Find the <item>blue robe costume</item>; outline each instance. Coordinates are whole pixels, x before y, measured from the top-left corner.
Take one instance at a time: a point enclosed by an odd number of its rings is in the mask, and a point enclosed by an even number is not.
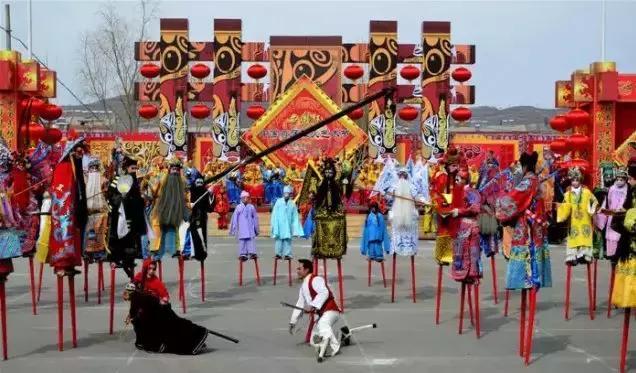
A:
[[[384,259],[384,253],[390,254],[390,238],[388,234],[384,217],[381,213],[377,212],[376,213],[370,212],[365,219],[365,224],[360,245],[360,250],[362,255],[367,257],[371,260],[380,261]]]
[[[241,175],[237,170],[237,174],[232,176],[228,176],[225,181],[225,184],[228,198],[230,205],[238,205],[240,202],[240,196],[241,190],[240,186],[241,182]]]
[[[292,237],[300,237],[304,235],[303,227],[301,225],[298,210],[295,203],[291,198],[285,202],[285,198],[279,198],[276,202],[273,209],[271,217],[271,235],[275,240],[275,255],[281,257],[292,257],[291,244]]]

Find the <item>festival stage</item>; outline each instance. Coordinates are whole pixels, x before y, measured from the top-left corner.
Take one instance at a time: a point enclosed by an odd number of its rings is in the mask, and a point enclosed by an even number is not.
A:
[[[274,242],[268,238],[257,239],[263,284],[260,288],[254,284],[252,266],[246,266],[246,286],[240,289],[237,285],[236,239],[212,237],[212,250],[207,261],[207,301],[201,304],[197,262],[185,262],[188,306],[187,317],[214,330],[237,337],[241,343],[236,345],[211,337],[208,341],[210,352],[197,356],[182,356],[144,353],[135,349],[133,330],[122,323],[128,306],[119,297],[126,279],[122,271],[117,272],[115,335],[108,335],[108,302],[97,305],[95,291],[95,267],[90,267],[89,303],[84,303],[81,279],[77,279],[78,348],[73,349],[68,338],[65,351],[57,352],[55,279],[50,270],[46,269],[38,317],[32,315],[28,283],[27,260],[15,260],[16,270],[7,283],[7,302],[9,317],[9,360],[1,363],[2,372],[57,373],[111,372],[126,373],[218,372],[391,373],[433,372],[509,373],[514,372],[606,373],[616,372],[622,312],[615,311],[611,320],[605,317],[609,263],[599,262],[599,308],[595,322],[588,321],[584,268],[575,267],[572,285],[572,321],[563,321],[564,248],[552,246],[554,288],[539,291],[538,320],[532,366],[525,368],[517,355],[519,294],[511,295],[510,317],[503,317],[503,303],[494,306],[488,281],[481,292],[482,338],[476,341],[471,324],[465,319],[465,335],[457,335],[458,284],[445,276],[440,326],[434,324],[434,286],[437,268],[432,258],[432,242],[420,241],[421,252],[416,259],[418,303],[411,303],[407,259],[398,261],[398,283],[396,303],[390,303],[390,289],[384,289],[375,267],[372,287],[367,287],[367,265],[359,253],[359,240],[352,239],[343,261],[346,307],[345,319],[354,326],[375,322],[379,328],[360,332],[352,346],[344,347],[338,356],[318,365],[311,347],[302,344],[304,330],[292,337],[287,333],[290,311],[280,306],[279,301],[295,302],[299,289],[287,287],[286,274],[280,276],[278,286],[272,286],[272,261]],[[163,269],[176,312],[181,315],[177,300],[177,261],[168,258]],[[309,242],[298,240],[295,246],[295,257],[309,256]],[[505,260],[497,255],[499,278],[504,279],[506,269]],[[329,281],[333,287],[336,282],[336,263],[329,263]],[[67,317],[65,334],[70,337],[70,323]]]

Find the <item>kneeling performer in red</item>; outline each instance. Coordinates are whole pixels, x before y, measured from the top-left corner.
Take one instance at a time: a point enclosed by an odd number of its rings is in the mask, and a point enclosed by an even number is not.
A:
[[[325,356],[333,356],[338,353],[340,346],[340,341],[333,329],[335,324],[339,321],[341,311],[334,298],[333,294],[326,283],[324,278],[313,274],[313,264],[311,260],[305,259],[300,259],[297,271],[298,276],[302,279],[302,284],[299,291],[299,297],[292,315],[289,328],[290,333],[293,334],[296,323],[301,315],[301,308],[304,312],[317,315],[318,319],[315,324],[310,340],[310,344],[316,349],[318,362],[322,362]]]

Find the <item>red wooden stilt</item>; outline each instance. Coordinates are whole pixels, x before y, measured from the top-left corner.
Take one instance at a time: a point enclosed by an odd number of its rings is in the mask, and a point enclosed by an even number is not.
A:
[[[504,313],[504,317],[508,317],[509,304],[510,290],[506,288],[505,295]]]
[[[384,288],[386,288],[387,287],[385,271],[384,261],[380,261],[381,271],[383,283]]]
[[[472,286],[471,284],[467,284],[467,297],[469,312],[471,326],[474,326],[474,315],[473,311],[472,292]]]
[[[104,278],[103,263],[101,260],[98,265],[98,267],[101,267],[99,275],[101,283],[101,289],[104,293],[106,291]]]
[[[258,263],[258,259],[256,258],[254,258],[254,262],[256,275],[257,285],[259,286],[261,285],[260,276],[259,268]]]
[[[84,260],[84,285],[83,283],[84,296],[85,302],[88,302],[88,272],[89,264],[87,260]]]
[[[0,313],[2,329],[2,345],[3,359],[6,360],[8,359],[8,355],[7,348],[8,350],[7,341],[7,322],[6,301],[6,297],[5,286],[6,278],[0,278]]]
[[[436,302],[435,321],[437,325],[440,323],[440,310],[441,302],[442,286],[442,282],[443,268],[440,264],[438,267],[437,285],[436,294]]]
[[[97,286],[97,290],[98,304],[101,304],[101,294],[103,286],[103,262],[99,260],[98,265],[98,270],[97,277],[98,277],[97,281],[98,285]]]
[[[587,262],[586,266],[587,272],[587,279],[588,299],[588,303],[589,315],[591,320],[594,320],[595,314],[593,303],[594,302],[593,293],[593,289],[591,270],[591,264]]]
[[[292,285],[292,263],[291,259],[289,259],[287,260],[288,264],[288,283],[291,288]]]
[[[342,312],[344,312],[345,308],[344,299],[344,294],[343,279],[342,270],[341,259],[339,258],[338,257],[337,262],[338,277],[339,285],[339,292],[340,304]]]
[[[316,256],[314,256],[313,261],[313,275],[316,276],[318,272],[318,263],[319,265],[318,257]]]
[[[624,320],[622,337],[620,357],[620,367],[619,371],[622,373],[626,372],[626,359],[628,342],[629,330],[630,318],[631,308],[625,308]]]
[[[479,340],[480,336],[480,315],[479,294],[479,283],[475,283],[474,285],[473,283],[474,292],[475,304],[474,302],[475,310],[475,324],[476,336]]]
[[[275,257],[274,259],[274,263],[273,280],[273,285],[275,286],[276,284],[277,276],[278,258]]]
[[[564,313],[565,320],[569,320],[570,295],[571,280],[572,266],[566,264],[566,276],[565,303],[564,305],[565,309],[565,315]]]
[[[327,274],[328,276],[327,267],[327,263],[326,258],[323,258],[323,268],[324,278],[326,282],[327,280]]]
[[[521,299],[520,325],[519,331],[520,329],[519,346],[519,356],[523,357],[524,355],[525,347],[524,349],[525,343],[526,312],[527,304],[527,290],[522,288]]]
[[[593,296],[592,301],[593,299],[592,305],[593,303],[593,311],[595,312],[597,309],[597,290],[598,270],[598,259],[594,259],[593,264]]]
[[[459,323],[458,334],[462,334],[463,328],[464,309],[465,303],[466,289],[466,285],[463,281],[461,284],[460,302],[459,319]]]
[[[32,311],[33,315],[37,315],[36,289],[35,288],[35,278],[33,260],[34,260],[32,256],[30,256],[29,259],[29,267],[30,281],[31,293],[32,307]]]
[[[42,283],[44,267],[44,263],[40,263],[39,269],[38,280],[38,284],[37,301],[39,304],[41,292],[42,287]]]
[[[391,301],[392,303],[395,302],[395,297],[396,277],[396,255],[397,254],[393,253],[392,272],[392,282],[391,297]]]
[[[239,286],[243,286],[243,260],[239,259]]]
[[[611,316],[611,311],[613,306],[612,303],[612,295],[614,286],[616,269],[616,263],[612,262],[611,265],[611,270],[609,287],[608,302],[607,317],[610,318]]]
[[[372,261],[369,257],[368,259],[368,287],[371,287],[371,273]]]
[[[412,293],[412,297],[413,303],[416,303],[416,285],[415,272],[415,268],[414,255],[412,255],[411,258],[411,277]]]
[[[492,278],[493,284],[493,293],[494,303],[498,305],[498,294],[497,281],[497,277],[496,264],[495,257],[494,255],[490,257],[491,263]]]
[[[112,335],[114,331],[114,314],[115,292],[115,272],[116,268],[114,264],[111,264],[110,283],[110,296],[109,303],[110,301],[109,320],[109,334]]]
[[[179,287],[181,296],[181,300],[182,310],[184,314],[187,312],[186,307],[186,298],[184,278],[184,260],[183,258],[180,254],[178,259],[179,277]]]
[[[201,288],[201,301],[204,302],[205,302],[205,268],[204,263],[202,260],[200,263],[200,268]]]
[[[163,281],[163,272],[162,261],[160,260],[158,260],[159,277],[160,281]]]
[[[526,366],[529,365],[530,357],[532,350],[533,337],[535,316],[536,310],[536,295],[537,293],[536,288],[533,287],[530,292],[529,311],[528,319],[528,324],[526,332],[525,351],[525,356],[524,360]]]
[[[63,333],[64,329],[63,324],[63,281],[63,276],[57,275],[57,291],[58,313],[58,350],[62,352],[64,348],[63,339]]]
[[[314,325],[314,315],[312,314],[311,313],[307,328],[307,331],[305,337],[305,342],[308,343],[310,342],[310,339]]]
[[[75,292],[74,275],[68,275],[69,294],[70,312],[71,316],[72,338],[72,344],[73,348],[77,348],[77,339],[76,316]]]

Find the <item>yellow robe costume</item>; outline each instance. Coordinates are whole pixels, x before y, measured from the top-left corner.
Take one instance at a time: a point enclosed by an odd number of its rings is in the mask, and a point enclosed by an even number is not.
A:
[[[563,222],[570,218],[569,231],[567,241],[566,258],[566,262],[572,262],[583,261],[588,263],[592,261],[593,257],[592,249],[593,247],[593,234],[594,230],[592,218],[598,206],[598,201],[591,191],[585,187],[581,187],[580,192],[576,194],[573,189],[565,193],[563,201],[557,208],[557,222]]]

